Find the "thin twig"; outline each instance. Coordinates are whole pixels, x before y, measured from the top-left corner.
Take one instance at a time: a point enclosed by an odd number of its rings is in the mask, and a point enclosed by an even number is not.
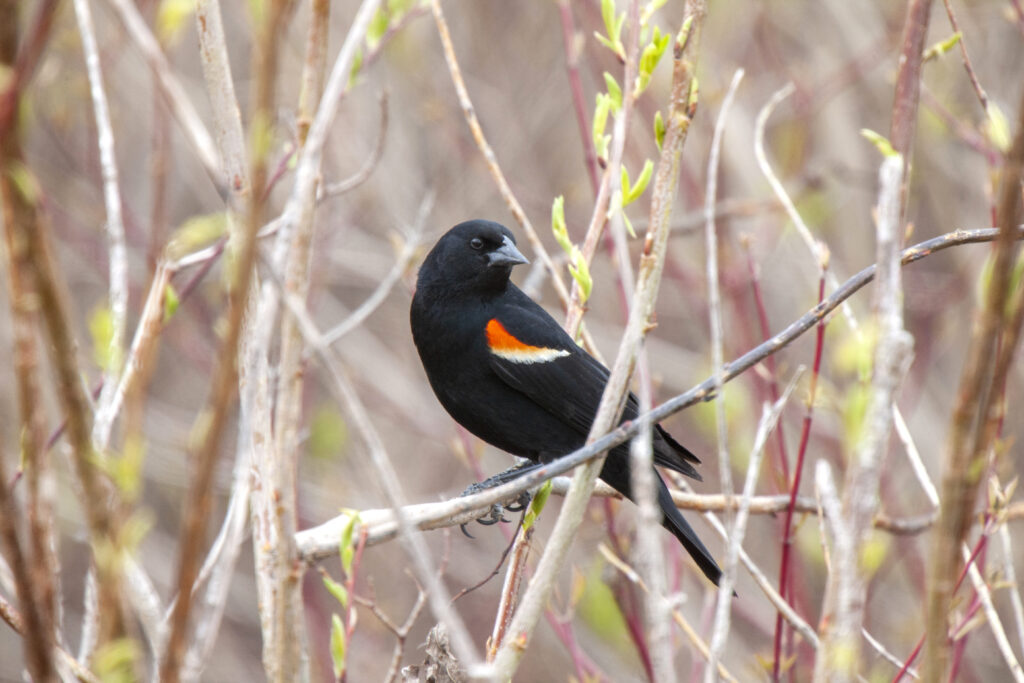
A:
[[[622,103],[615,117],[607,162],[600,179],[592,213],[580,252],[588,265],[594,257],[610,214],[623,212],[620,184],[622,162],[629,125],[635,102],[635,91],[634,84],[638,69],[639,47],[639,0],[630,0],[626,19],[628,30],[622,86]],[[574,338],[582,322],[585,300],[580,282],[574,278],[567,310],[565,328]],[[646,234],[652,234],[651,223]]]
[[[221,451],[220,442],[238,385],[237,359],[243,344],[243,325],[250,296],[254,289],[258,231],[262,224],[263,196],[257,192],[249,192],[244,223],[236,222],[235,247],[237,256],[230,288],[225,330],[211,384],[211,394],[206,408],[202,413],[194,455],[195,470],[183,518],[176,585],[178,593],[171,620],[166,652],[160,667],[160,680],[176,683],[181,676],[193,596],[212,500],[213,471]],[[280,0],[267,6],[253,49],[253,72],[255,77],[252,114],[257,126],[269,126],[273,101],[273,85],[277,70],[276,47],[286,3]],[[262,146],[253,155],[249,180],[253,187],[261,187],[265,176],[267,150]],[[236,106],[231,90],[226,90],[223,81],[209,80],[211,95],[226,106]],[[221,123],[226,145],[236,144],[237,121],[228,116]],[[301,675],[297,656],[286,661],[290,674]],[[217,71],[219,59],[210,59],[210,68]],[[267,667],[270,680],[277,680],[273,667]],[[293,625],[296,633],[302,633],[300,622]],[[264,654],[273,647],[274,643],[265,643]],[[210,14],[217,14],[219,7],[213,6]],[[211,34],[210,40],[224,37]],[[218,76],[230,78],[230,72]],[[257,134],[269,134],[264,129]]]
[[[183,87],[171,69],[157,41],[134,4],[128,0],[107,0],[124,27],[126,32],[152,69],[157,78],[156,82],[159,87],[172,114],[181,127],[186,139],[216,187],[223,192],[230,186],[223,175],[213,141],[194,106],[187,96]]]
[[[802,372],[796,372],[778,402],[770,406],[765,405],[756,432],[738,512],[730,532],[725,565],[726,569],[718,591],[715,617],[710,642],[708,658],[708,666],[705,670],[705,683],[714,683],[714,670],[724,650],[730,627],[730,613],[736,569],[750,511],[750,504],[760,471],[766,442],[779,421],[782,412]]]
[[[720,154],[727,116],[744,73],[743,69],[738,69],[734,74],[715,123],[708,165],[704,207],[705,219],[706,278],[708,287],[708,304],[711,345],[712,375],[717,379],[714,389],[718,399],[715,404],[716,448],[718,459],[720,486],[727,498],[734,496],[734,489],[728,447],[724,391],[724,343],[718,263],[718,244],[714,210],[717,193]],[[717,663],[725,644],[729,629],[729,611],[736,575],[736,551],[728,554],[719,585],[718,601],[709,651],[708,665],[705,670],[705,680],[709,681],[714,676]],[[733,516],[727,512],[725,516],[727,527],[733,527]],[[732,536],[743,535],[737,528],[732,528]]]
[[[579,59],[583,46],[582,35],[577,33],[573,19],[572,9],[569,0],[558,0],[563,47],[566,55],[566,68],[577,126],[584,152],[584,162],[593,192],[597,195],[600,181],[596,154],[589,124],[587,120],[587,114],[579,68]]]
[[[97,405],[93,431],[94,435],[108,429],[112,419],[110,410],[117,384],[116,378],[121,371],[125,353],[124,344],[128,303],[128,276],[127,255],[114,137],[107,100],[104,89],[99,53],[88,0],[74,0],[74,8],[84,55],[93,107],[103,182],[109,262],[109,302],[111,318],[111,330],[103,376],[103,388]]]
[[[459,522],[474,519],[496,502],[512,502],[521,493],[570,470],[600,453],[623,443],[638,434],[637,420],[621,425],[596,441],[510,482],[477,494],[448,501],[440,514],[431,515],[430,519],[438,520],[459,515]],[[787,345],[811,328],[874,278],[875,265],[871,265],[840,286],[836,291],[779,333],[726,365],[726,380],[731,380]],[[965,244],[989,242],[995,239],[1000,231],[989,228],[972,231],[956,231],[923,242],[903,250],[902,263],[906,265],[948,248]],[[300,543],[305,557],[335,552],[344,515],[315,528],[300,532]],[[657,423],[689,406],[708,399],[712,394],[714,378],[709,378],[697,386],[664,402],[641,418]],[[784,510],[790,496],[771,497],[774,512]],[[1018,509],[1012,505],[1008,511],[1011,517],[1024,517],[1024,504]],[[797,510],[814,510],[798,500]],[[1024,225],[1017,230],[1017,239],[1024,239]],[[913,533],[921,529],[917,522],[907,531]],[[716,502],[710,505],[714,509],[721,509],[724,503]],[[724,499],[701,497],[703,501],[720,501]]]
[[[917,123],[917,115],[925,41],[927,36],[932,0],[909,0],[903,29],[902,44],[898,65],[897,81],[894,90],[894,99],[889,140],[896,152],[902,155],[904,165],[903,173],[904,183],[909,177],[909,165],[912,159],[912,145]],[[902,206],[899,218],[901,223],[904,217],[905,206]]]
[[[780,612],[786,620],[812,647],[817,648],[819,643],[818,637],[814,629],[798,615],[792,607],[774,588],[765,573],[761,570],[744,549],[739,547],[739,559],[758,587],[776,610]],[[729,537],[723,524],[713,512],[706,512],[704,517],[723,540],[729,542]],[[670,473],[674,481],[685,484],[681,476]]]
[[[19,409],[18,440],[28,488],[24,513],[17,511],[2,452],[0,458],[0,505],[2,509],[0,523],[5,548],[11,560],[18,598],[26,612],[27,630],[24,637],[26,670],[40,680],[54,680],[53,652],[60,604],[54,529],[52,471],[45,441],[45,409],[40,386],[41,377],[36,328],[39,312],[30,253],[15,227],[15,222],[33,222],[35,209],[14,185],[9,171],[0,175],[0,221],[3,231],[2,263],[6,270],[13,342],[11,350]],[[21,152],[18,77],[16,52],[19,46],[19,2],[0,3],[0,67],[9,74],[7,90],[0,98],[0,110],[5,104],[15,110],[10,119],[0,122],[0,168],[15,169],[25,163]],[[27,516],[27,542],[22,546],[17,522],[23,515]],[[52,17],[55,5],[39,7],[40,17]],[[44,42],[49,30],[38,37]]]
[[[60,646],[56,650],[62,664],[68,667],[74,676],[85,683],[100,683],[100,679],[96,676],[78,660]],[[4,597],[0,595],[0,618],[19,634],[25,637],[26,629],[23,617]]]
[[[1006,524],[1001,524],[998,530],[1004,557],[1003,569],[1005,574],[1006,581],[1010,588],[1009,592],[1018,642],[1021,652],[1024,652],[1024,605],[1022,601],[1014,567],[1011,537]]]
[[[452,527],[477,519],[490,511],[491,503],[482,502],[478,494],[434,503],[411,504],[404,507],[403,512],[410,524],[421,530],[428,530]],[[337,554],[337,543],[343,528],[351,521],[348,513],[297,533],[297,544],[304,559],[312,561],[325,559]],[[375,545],[395,539],[397,527],[391,508],[360,510],[359,528],[367,527],[368,545]],[[679,509],[700,512],[738,511],[739,503],[735,496],[730,502],[723,494],[696,494],[675,490],[671,492],[674,502]],[[914,535],[927,531],[936,519],[934,513],[904,518],[893,518],[880,513],[872,520],[876,529],[895,535]],[[754,496],[750,501],[750,514],[774,516],[789,509],[790,499],[788,495]],[[817,512],[813,498],[802,496],[797,498],[793,510],[804,514]],[[563,496],[567,493],[571,479],[559,475],[553,478],[552,495]],[[593,495],[597,497],[621,498],[621,494],[599,481]],[[1009,520],[1024,520],[1024,502],[1007,510]],[[495,502],[511,503],[519,496],[517,491]]]
[[[1015,656],[992,600],[991,591],[981,576],[976,563],[970,563],[968,571],[972,584],[980,599],[986,617],[986,621],[996,641],[998,649],[1015,681],[1019,683],[1024,682],[1024,671]],[[962,554],[965,562],[969,562],[971,552],[965,543],[962,547]]]
[[[557,294],[564,305],[568,305],[570,297],[569,292],[561,278],[561,274],[514,194],[497,161],[496,155],[484,135],[464,81],[455,53],[447,23],[441,8],[440,0],[431,0],[431,5],[445,57],[458,99],[468,126],[500,193],[517,222],[523,229],[532,248],[548,271]]]
[[[388,96],[386,90],[379,95],[380,119],[379,130],[376,142],[371,154],[356,173],[345,179],[322,187],[318,194],[318,201],[328,197],[334,197],[350,191],[360,186],[369,179],[383,155],[388,129],[389,119]]]
[[[652,192],[651,217],[628,322],[588,438],[594,444],[601,442],[598,438],[618,422],[640,345],[648,328],[661,278],[670,227],[670,217],[679,177],[682,149],[692,116],[694,103],[691,99],[694,62],[706,8],[702,1],[687,2],[683,24],[688,30],[681,31],[674,47],[672,90],[666,134]],[[571,488],[531,582],[488,674],[501,679],[512,678],[547,601],[556,576],[564,561],[604,459],[598,456],[575,472]],[[554,467],[567,461],[563,457]]]
[[[951,0],[942,0],[951,26],[955,34],[959,34],[958,46],[960,50],[962,59],[966,73],[984,111],[988,114],[988,99],[987,95],[982,87],[968,55],[964,36],[958,24]]]
[[[210,101],[221,176],[226,179],[229,196],[229,228],[235,241],[241,243],[242,222],[240,218],[251,190],[250,178],[239,104],[235,92],[219,0],[196,0],[196,24],[204,79]]]
[[[324,343],[330,346],[361,325],[385,300],[394,286],[409,267],[419,247],[419,240],[433,207],[436,194],[430,191],[422,200],[410,233],[406,234],[395,263],[389,271],[379,283],[372,294],[343,320],[324,334]]]
[[[302,618],[300,567],[293,541],[297,515],[294,484],[295,452],[279,455],[280,440],[274,429],[274,407],[271,396],[272,374],[270,365],[271,343],[279,311],[281,285],[269,280],[264,282],[247,327],[243,344],[240,403],[243,420],[253,432],[249,445],[253,451],[253,476],[251,516],[261,630],[264,642],[263,663],[271,681],[308,674]],[[314,217],[316,195],[327,138],[350,80],[352,66],[381,0],[364,0],[355,14],[329,76],[298,159],[294,185],[279,220],[269,270],[273,277],[286,275],[296,232],[308,237]],[[274,64],[279,28],[269,23],[264,26],[263,43],[267,57]],[[264,125],[269,123],[273,111],[272,88],[265,86],[260,109]],[[253,170],[253,188],[262,188],[265,180]],[[270,83],[277,67],[259,69]],[[281,409],[294,412],[294,403]]]
[[[398,675],[405,643],[409,633],[427,601],[427,593],[417,585],[418,590],[417,597],[404,622],[400,625],[396,625],[380,608],[375,600],[368,599],[353,593],[351,598],[359,604],[370,609],[374,616],[396,637],[396,642],[387,674],[384,679],[387,683],[391,683]]]
[[[835,555],[827,586],[823,620],[826,625],[815,668],[815,681],[837,680],[836,675],[852,681],[858,668],[864,605],[869,578],[860,559],[879,503],[878,490],[882,463],[892,428],[893,410],[898,388],[910,365],[913,341],[903,324],[903,302],[899,260],[902,235],[900,220],[904,162],[900,154],[884,159],[879,175],[880,187],[877,211],[877,240],[876,255],[879,275],[874,298],[878,335],[873,357],[873,373],[868,401],[856,449],[857,457],[852,460],[845,476],[842,520],[833,520],[833,529],[836,536]]]
[[[866,628],[861,628],[861,634],[866,642],[884,659],[895,666],[898,670],[902,670],[906,664],[885,648],[884,644],[879,641],[870,634]],[[915,679],[920,679],[915,669],[907,669],[906,673]]]
[[[796,459],[793,478],[791,484],[788,480],[790,504],[784,517],[779,569],[779,593],[793,602],[794,572],[792,563],[793,549],[793,518],[796,508],[796,502],[804,472],[817,393],[824,347],[824,342],[827,319],[823,319],[817,326],[813,360]],[[783,621],[781,614],[776,617],[773,648],[772,681],[779,681],[782,660]],[[819,303],[823,300],[825,291],[825,271],[819,276],[818,299]]]
[[[1021,181],[1024,162],[1024,101],[1022,97],[1018,112],[1017,130],[1003,170],[997,217],[999,225],[998,238],[993,247],[992,265],[983,301],[976,313],[947,439],[939,524],[932,540],[929,564],[925,677],[929,681],[946,676],[949,663],[947,641],[948,614],[954,591],[953,580],[959,564],[959,548],[971,524],[981,473],[997,433],[1004,388],[1024,320],[1024,297],[1016,297],[1015,310],[1007,310],[1013,266],[1018,254],[1019,225],[1021,214]]]
[[[454,609],[439,576],[430,566],[430,552],[422,536],[403,515],[404,495],[400,481],[378,431],[374,426],[363,403],[334,354],[324,342],[324,338],[312,321],[302,302],[286,293],[283,298],[288,311],[294,319],[307,344],[312,347],[331,379],[331,388],[348,412],[353,423],[369,450],[374,468],[398,522],[399,535],[415,568],[418,578],[426,587],[430,603],[436,617],[447,627],[460,660],[471,669],[480,661],[465,625]],[[269,275],[276,285],[281,286],[272,268]]]

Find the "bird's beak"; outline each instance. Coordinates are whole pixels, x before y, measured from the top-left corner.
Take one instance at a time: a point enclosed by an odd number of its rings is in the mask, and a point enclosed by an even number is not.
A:
[[[519,264],[525,264],[529,263],[528,259],[521,253],[507,236],[506,236],[501,247],[495,250],[488,255],[488,266],[513,266]]]

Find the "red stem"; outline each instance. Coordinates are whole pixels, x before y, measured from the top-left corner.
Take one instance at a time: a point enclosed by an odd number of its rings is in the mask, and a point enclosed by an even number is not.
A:
[[[747,262],[759,325],[763,341],[769,339],[771,335],[766,309],[756,267],[749,246],[746,250]],[[782,481],[789,482],[790,478],[788,458],[784,434],[783,423],[780,419],[775,430],[776,436],[780,470],[782,475]],[[768,382],[769,393],[773,404],[777,403],[780,397],[774,355],[767,357],[765,363],[770,378]]]
[[[970,567],[986,546],[989,529],[992,519],[991,515],[986,515],[986,520],[982,533],[971,554],[965,563],[951,594],[956,593],[967,574]],[[902,667],[893,679],[893,683],[898,683],[907,672],[922,649],[926,636],[922,634],[917,644]],[[963,620],[952,632],[959,630],[967,620],[971,618],[977,609],[972,601],[972,609],[969,609]],[[976,594],[973,602],[977,602]]]
[[[826,321],[824,318],[817,326],[815,352],[807,404],[804,418],[795,471],[785,518],[783,543],[780,563],[779,586],[780,593],[785,598],[787,594],[788,578],[790,574],[792,537],[792,521],[803,471],[813,413],[813,408],[823,352],[823,344]],[[779,681],[782,637],[784,620],[780,611],[776,619],[773,650],[773,664],[772,677],[773,681]],[[822,271],[819,281],[819,303],[824,299],[825,287],[825,272]]]
[[[578,62],[579,55],[575,47],[575,27],[569,0],[560,0],[558,4],[561,23],[563,42],[565,50],[567,71],[575,115],[585,154],[585,164],[593,191],[597,195],[600,181],[596,154],[590,132]]]

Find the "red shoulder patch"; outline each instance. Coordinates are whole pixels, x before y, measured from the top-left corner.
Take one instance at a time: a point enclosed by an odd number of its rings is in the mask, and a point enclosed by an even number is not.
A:
[[[510,333],[496,317],[488,322],[486,328],[487,343],[492,353],[501,358],[518,363],[528,363],[545,362],[569,355],[569,351],[531,345],[520,340]]]

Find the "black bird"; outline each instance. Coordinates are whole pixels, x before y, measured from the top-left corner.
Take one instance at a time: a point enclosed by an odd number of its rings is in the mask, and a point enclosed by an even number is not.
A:
[[[433,391],[447,412],[468,431],[495,447],[537,463],[547,463],[584,446],[610,371],[576,344],[560,325],[509,280],[512,267],[528,261],[517,249],[511,230],[497,223],[480,219],[457,224],[438,241],[421,266],[410,313],[412,335]],[[705,575],[717,585],[722,574],[715,561],[673,503],[664,481],[657,475],[657,500],[663,515],[662,524],[675,535]],[[701,461],[658,425],[653,431],[653,458],[655,463],[701,481],[692,463]],[[629,447],[624,443],[609,452],[599,477],[631,500]],[[623,421],[637,417],[637,398],[631,393],[624,408]]]

